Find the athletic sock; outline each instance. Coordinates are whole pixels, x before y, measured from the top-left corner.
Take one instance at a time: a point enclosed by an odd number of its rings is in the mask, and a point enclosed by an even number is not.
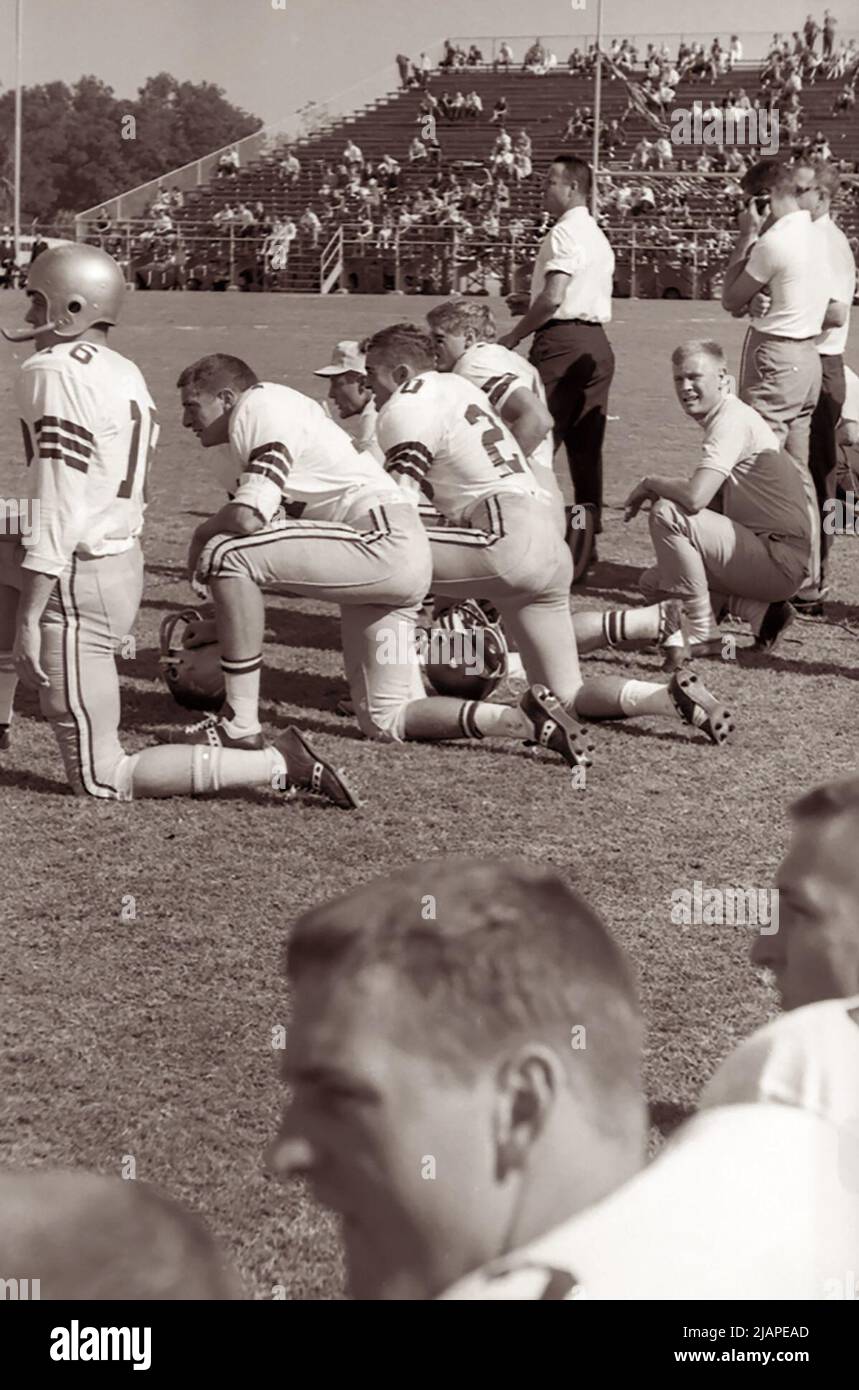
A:
[[[9,652],[0,652],[0,726],[7,726],[11,723],[13,702],[18,680],[13,663],[13,653]]]
[[[730,610],[732,615],[748,622],[756,636],[760,634],[760,630],[769,605],[767,601],[744,598],[730,598]]]
[[[655,640],[658,636],[661,618],[660,603],[641,608],[610,610],[602,614],[603,639],[606,645],[612,647],[627,641]]]
[[[222,655],[221,663],[226,689],[226,705],[230,711],[224,721],[229,733],[235,737],[260,732],[258,712],[262,657],[261,653],[256,656],[235,661]]]
[[[673,704],[667,685],[631,680],[625,683],[619,695],[620,704],[624,715],[630,717],[645,715],[661,715],[676,716],[676,708]]]
[[[720,630],[714,621],[712,607],[709,592],[684,600],[684,613],[687,623],[687,634],[690,642],[699,641],[705,641],[720,636]]]

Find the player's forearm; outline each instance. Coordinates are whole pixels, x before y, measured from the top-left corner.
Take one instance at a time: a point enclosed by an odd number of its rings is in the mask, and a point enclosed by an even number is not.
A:
[[[528,337],[547,321],[555,316],[558,306],[558,302],[544,290],[540,294],[525,314],[514,327],[511,332],[511,339],[517,344]]]
[[[218,534],[249,534],[261,528],[264,523],[262,517],[254,510],[248,506],[235,504],[231,502],[223,507],[195,530],[194,539],[201,547]]]
[[[694,491],[688,481],[680,479],[655,476],[648,476],[643,480],[643,484],[657,499],[662,498],[675,503],[685,511],[693,513],[700,509],[700,504]]]
[[[47,605],[57,581],[55,576],[35,570],[22,568],[21,573],[22,584],[18,607],[18,628],[22,631],[27,629],[34,630],[38,628]]]

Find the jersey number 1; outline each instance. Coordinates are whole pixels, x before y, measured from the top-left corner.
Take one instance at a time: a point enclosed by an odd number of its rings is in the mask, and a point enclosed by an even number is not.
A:
[[[133,426],[129,455],[127,473],[117,492],[117,498],[130,499],[132,495],[136,473],[142,462],[145,492],[145,473],[149,453],[154,444],[155,418],[155,407],[149,407],[149,420],[144,445],[141,449],[141,437],[143,420],[140,406],[136,400],[130,400],[130,407]]]

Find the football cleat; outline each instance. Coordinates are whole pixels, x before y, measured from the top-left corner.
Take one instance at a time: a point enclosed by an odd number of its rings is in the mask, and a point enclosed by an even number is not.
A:
[[[754,649],[759,651],[772,652],[779,642],[783,635],[796,619],[797,613],[791,602],[784,601],[771,603],[766,610],[760,631],[754,643]]]
[[[200,721],[171,731],[167,741],[171,744],[194,745],[208,745],[216,748],[222,747],[245,751],[257,751],[266,747],[266,741],[261,731],[254,734],[237,737],[230,734],[223,719],[212,714]]]
[[[520,701],[520,708],[534,727],[534,740],[537,745],[558,753],[570,767],[588,767],[592,765],[591,755],[595,747],[584,727],[546,687],[535,684],[526,691]]]
[[[728,742],[735,729],[731,712],[713,696],[693,672],[686,670],[673,675],[668,687],[670,697],[683,722],[702,730],[713,743],[718,746]]]
[[[325,798],[341,809],[356,809],[359,804],[343,776],[321,757],[294,726],[290,726],[275,745],[283,756],[287,766],[287,776],[291,785]]]
[[[11,740],[8,724],[0,724],[0,751],[7,751],[11,746]]]

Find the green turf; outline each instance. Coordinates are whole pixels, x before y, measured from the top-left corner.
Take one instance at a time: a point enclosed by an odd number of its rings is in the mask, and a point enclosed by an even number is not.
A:
[[[647,1083],[658,1118],[666,1124],[691,1102],[721,1057],[772,1010],[773,1001],[747,962],[748,928],[674,927],[669,918],[671,892],[698,879],[711,886],[767,886],[784,844],[786,802],[814,782],[853,770],[859,643],[843,628],[798,623],[777,658],[740,660],[702,664],[701,673],[735,709],[740,731],[733,746],[719,751],[685,728],[654,719],[597,730],[598,760],[586,790],[573,790],[565,767],[510,747],[373,746],[333,714],[344,688],[333,608],[277,598],[268,619],[278,638],[266,651],[264,717],[270,731],[297,721],[349,774],[365,805],[351,815],[311,804],[282,805],[273,794],[114,806],[74,800],[65,789],[53,740],[28,694],[20,694],[12,750],[0,756],[0,822],[4,828],[2,1067],[9,1080],[0,1107],[0,1163],[82,1165],[117,1174],[125,1154],[135,1157],[138,1177],[158,1183],[202,1213],[240,1266],[249,1294],[264,1298],[284,1284],[290,1298],[336,1297],[341,1282],[335,1229],[298,1188],[282,1188],[262,1173],[261,1156],[275,1124],[281,1097],[270,1030],[289,1016],[278,964],[291,917],[309,905],[398,863],[442,854],[519,855],[555,866],[593,901],[637,963],[649,1026]],[[182,574],[187,537],[196,519],[223,500],[207,476],[206,455],[180,427],[174,383],[182,366],[209,350],[228,350],[249,360],[260,375],[322,396],[326,386],[308,373],[329,359],[331,345],[401,317],[418,320],[435,301],[426,299],[142,294],[131,297],[112,343],[142,367],[161,412],[162,430],[145,535],[148,575],[134,659],[121,663],[127,747],[156,739],[179,714],[157,676],[156,647],[159,618],[193,598]],[[649,560],[646,522],[624,526],[617,505],[644,472],[688,470],[700,439],[673,399],[668,354],[680,338],[717,336],[730,349],[736,370],[742,329],[711,303],[618,302],[611,335],[618,361],[605,463],[609,509],[589,599],[576,597],[576,606],[637,601],[636,571]],[[29,348],[0,347],[0,496],[16,496],[21,438],[12,400],[14,368]],[[835,545],[833,614],[848,623],[857,618],[854,540]],[[589,671],[654,674],[656,658],[624,655],[586,662]],[[24,298],[11,292],[0,297],[0,324],[18,322]]]

